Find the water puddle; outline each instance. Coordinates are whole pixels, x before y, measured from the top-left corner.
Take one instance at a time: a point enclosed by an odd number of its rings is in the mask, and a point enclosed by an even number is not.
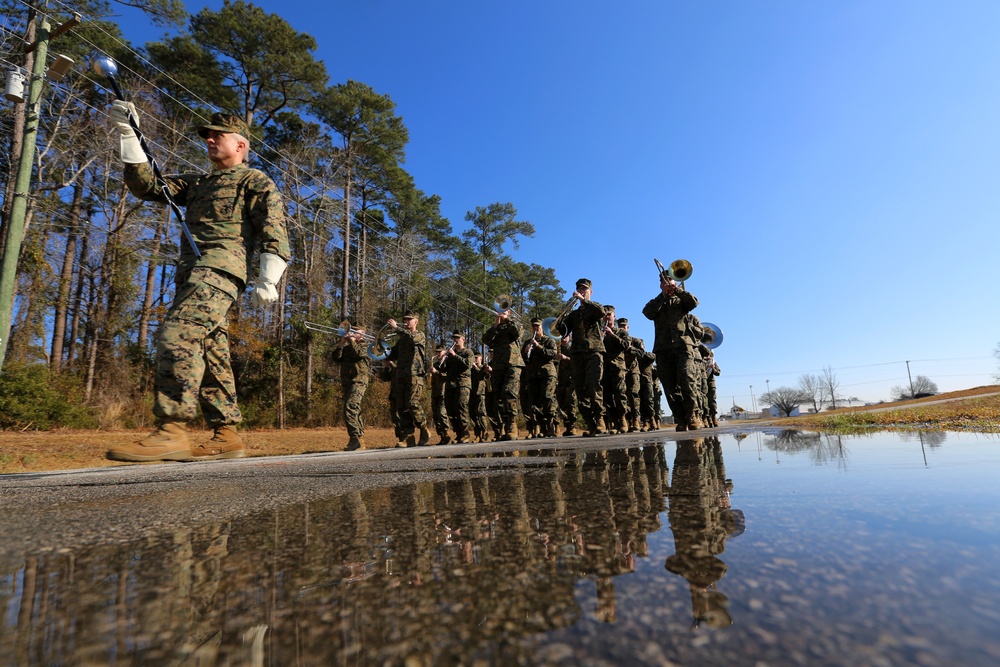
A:
[[[775,430],[624,447],[547,450],[534,466],[529,451],[514,467],[476,468],[447,480],[371,489],[281,507],[230,521],[166,529],[149,538],[99,546],[62,545],[0,568],[0,663],[15,665],[428,665],[455,664],[622,665],[992,665],[1000,662],[1000,485],[1000,444],[990,436],[952,433],[833,436]]]

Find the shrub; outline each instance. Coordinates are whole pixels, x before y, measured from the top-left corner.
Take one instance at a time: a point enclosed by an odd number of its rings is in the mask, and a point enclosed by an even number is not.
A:
[[[47,367],[40,364],[21,364],[11,363],[5,365],[0,376],[0,429],[43,430],[59,427],[87,429],[96,427],[97,423],[95,416],[83,405],[79,384],[73,376],[62,376],[50,379]]]

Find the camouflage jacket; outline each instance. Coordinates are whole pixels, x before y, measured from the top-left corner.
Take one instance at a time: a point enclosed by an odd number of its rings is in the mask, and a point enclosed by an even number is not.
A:
[[[685,339],[686,327],[684,316],[698,306],[698,299],[688,292],[683,290],[679,290],[669,297],[661,293],[647,303],[643,309],[643,315],[654,322],[655,335],[653,353],[667,352],[678,347],[683,348],[688,344]]]
[[[164,177],[174,202],[185,208],[185,221],[202,256],[198,259],[185,239],[181,241],[178,276],[185,276],[195,267],[207,267],[224,272],[238,279],[245,286],[250,275],[249,262],[254,251],[276,254],[286,261],[291,258],[282,200],[275,183],[261,171],[240,164],[233,167],[204,174],[192,174]],[[131,193],[140,200],[165,203],[161,188],[156,182],[150,163],[125,164],[124,180]]]
[[[445,356],[442,365],[446,371],[448,387],[472,387],[472,368],[476,354],[470,348],[463,348],[460,350],[453,348],[454,355],[450,354]]]
[[[397,327],[393,330],[398,334],[397,341],[390,352],[389,358],[396,362],[396,377],[419,376],[424,376],[427,372],[426,351],[426,336],[420,331],[410,331],[402,327]]]
[[[629,335],[629,346],[626,350],[625,357],[626,368],[631,372],[639,372],[639,362],[640,358],[645,355],[644,342],[639,338]]]
[[[587,300],[580,302],[579,307],[569,313],[564,320],[566,332],[573,335],[570,356],[578,352],[604,352],[605,349],[601,334],[604,329],[605,314],[602,305],[596,302]]]
[[[510,366],[521,367],[525,366],[520,350],[520,341],[523,330],[521,323],[511,319],[493,326],[485,332],[482,340],[490,348],[491,358],[491,364],[494,368],[500,366]]]
[[[479,366],[472,365],[471,370],[471,390],[470,394],[473,396],[485,396],[487,388],[487,370],[485,365]]]
[[[332,353],[332,359],[341,365],[341,381],[345,383],[351,382],[357,379],[368,380],[371,372],[371,361],[367,354],[367,349],[363,342],[355,341],[349,341],[342,347],[335,347]]]
[[[522,353],[525,359],[526,376],[530,378],[541,377],[556,377],[557,371],[555,361],[558,354],[558,344],[554,339],[543,335],[538,339],[538,343],[541,347],[529,347],[531,339],[527,340],[522,348]]]
[[[625,356],[627,350],[630,344],[630,336],[623,330],[619,328],[615,328],[610,332],[605,334],[604,338],[605,358],[605,364],[612,364],[624,370],[627,366]]]

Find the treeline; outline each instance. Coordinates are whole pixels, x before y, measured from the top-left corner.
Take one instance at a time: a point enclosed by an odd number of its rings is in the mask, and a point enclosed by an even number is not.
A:
[[[252,125],[253,165],[271,176],[284,194],[293,259],[283,280],[284,300],[264,312],[242,301],[231,315],[230,339],[245,423],[253,427],[339,425],[339,383],[328,353],[337,339],[305,328],[308,321],[336,327],[343,318],[373,330],[411,308],[423,314],[421,324],[431,341],[443,340],[452,329],[466,330],[474,347],[493,318],[468,300],[491,307],[495,294],[510,293],[516,310],[525,316],[554,314],[565,297],[551,268],[516,261],[507,253],[535,231],[510,202],[485,203],[468,212],[460,233],[441,213],[439,196],[422,191],[404,166],[409,133],[390,96],[361,82],[330,83],[325,65],[314,57],[315,39],[249,3],[237,1],[187,17],[178,0],[146,0],[137,3],[161,25],[178,27],[177,35],[140,47],[131,45],[110,17],[113,5],[99,0],[64,5],[52,2],[47,17],[54,26],[78,11],[85,21],[52,41],[49,51],[74,58],[75,69],[62,80],[47,82],[42,98],[38,145],[5,362],[0,377],[0,428],[96,427],[144,427],[148,424],[154,336],[172,297],[174,264],[181,236],[167,208],[137,202],[123,186],[116,133],[105,112],[113,98],[104,79],[87,70],[92,55],[107,54],[118,62],[120,85],[138,110],[142,129],[165,173],[208,170],[204,146],[193,130],[217,109],[240,114]],[[14,65],[31,70],[21,40],[33,41],[41,12],[18,0],[0,0],[3,12],[0,57],[5,70]],[[7,102],[0,107],[0,125],[7,150],[0,152],[4,188],[0,222],[5,240],[27,105]],[[389,425],[383,387],[373,384],[368,423]]]

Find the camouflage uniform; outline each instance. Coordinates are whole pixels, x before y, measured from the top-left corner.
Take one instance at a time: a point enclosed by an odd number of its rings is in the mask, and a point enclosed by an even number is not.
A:
[[[504,432],[503,439],[510,439],[517,436],[516,421],[519,405],[520,376],[524,363],[520,350],[520,340],[523,328],[519,321],[508,319],[493,326],[483,335],[483,342],[490,347],[491,353],[492,379],[496,407]]]
[[[624,331],[613,326],[611,331],[604,334],[604,343],[603,400],[605,411],[605,421],[609,431],[625,432],[627,428],[625,422],[627,412],[626,399],[626,366],[625,355],[630,343],[630,338]],[[606,313],[612,316],[614,311],[606,306]]]
[[[557,344],[555,340],[543,335],[535,339],[540,347],[532,347],[530,338],[523,348],[525,359],[524,383],[525,389],[522,410],[530,433],[537,429],[539,435],[553,437],[555,432],[558,409],[556,397],[557,370],[554,362],[557,355]]]
[[[448,428],[449,416],[447,411],[445,398],[446,388],[446,372],[443,368],[440,353],[446,349],[440,345],[435,351],[434,360],[431,367],[430,382],[431,404],[432,417],[436,433],[441,439],[440,444],[446,444],[450,441]]]
[[[639,368],[639,360],[645,355],[644,344],[641,339],[629,335],[629,346],[626,352],[626,399],[627,419],[630,433],[640,430],[641,412],[641,372]]]
[[[679,288],[670,296],[660,293],[643,307],[643,315],[654,322],[655,336],[653,351],[656,356],[656,363],[663,390],[679,430],[685,430],[690,426],[696,428],[700,425],[695,420],[696,397],[697,387],[694,383],[697,376],[694,364],[697,351],[689,338],[684,316],[698,306],[698,300],[693,294]]]
[[[406,444],[411,445],[416,444],[413,435],[415,429],[426,430],[425,417],[423,406],[423,392],[427,366],[426,357],[426,337],[420,330],[412,331],[398,326],[393,330],[397,335],[397,340],[388,356],[396,363],[395,388],[395,401],[399,424],[399,435],[406,439]]]
[[[706,425],[718,426],[718,412],[716,383],[715,378],[721,374],[721,371],[715,360],[711,350],[703,344],[698,347],[704,363],[704,369],[703,373],[705,380],[706,409],[705,414]]]
[[[603,429],[603,415],[604,411],[602,381],[604,366],[603,362],[604,346],[602,336],[605,313],[600,303],[583,299],[578,307],[567,315],[564,320],[566,330],[572,337],[573,342],[570,353],[573,379],[579,409],[588,427],[588,433],[595,434]]]
[[[371,362],[367,354],[367,348],[363,341],[347,340],[344,345],[335,347],[332,354],[332,360],[340,364],[340,377],[344,403],[344,421],[349,435],[353,438],[362,438],[364,431],[364,425],[361,413],[361,404],[369,383],[371,374]]]
[[[262,172],[241,164],[207,173],[165,177],[165,181],[176,204],[186,207],[185,220],[202,256],[198,258],[186,242],[182,243],[176,274],[175,298],[159,330],[157,340],[154,414],[162,421],[191,421],[200,405],[207,422],[215,427],[238,424],[241,420],[228,344],[228,313],[248,281],[250,256],[255,250],[276,255],[287,262],[290,257],[282,200],[274,182]],[[167,203],[148,163],[125,164],[124,181],[133,195],[142,200]]]
[[[487,381],[485,364],[477,366],[473,364],[471,375],[471,381],[469,411],[475,437],[480,441],[485,441],[488,435],[486,400]]]
[[[655,356],[650,352],[644,352],[638,359],[638,365],[640,376],[640,388],[639,392],[640,404],[640,423],[643,430],[653,430],[654,426],[655,405],[656,397]],[[633,340],[641,342],[641,338]]]
[[[564,427],[563,436],[575,435],[576,411],[577,403],[574,389],[571,364],[569,339],[565,336],[560,342],[560,352],[557,370],[557,379],[556,394],[560,417]]]
[[[467,442],[469,437],[469,406],[472,383],[472,369],[474,362],[475,354],[468,348],[458,349],[452,348],[451,353],[445,356],[443,363],[446,374],[446,388],[445,399],[449,420],[459,442]]]

